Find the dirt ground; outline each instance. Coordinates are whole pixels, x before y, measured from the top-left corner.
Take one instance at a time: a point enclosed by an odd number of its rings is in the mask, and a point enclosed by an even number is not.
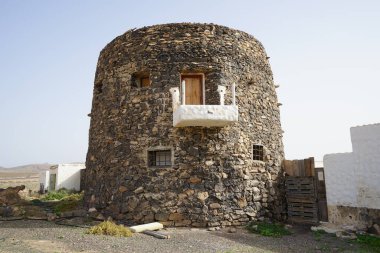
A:
[[[348,240],[343,240],[327,234],[317,235],[312,232],[306,227],[293,227],[293,234],[279,238],[265,237],[247,232],[244,228],[238,229],[236,233],[228,233],[228,228],[217,231],[207,231],[206,229],[172,228],[163,231],[172,237],[168,239],[159,239],[143,234],[135,234],[129,238],[120,238],[108,236],[85,235],[86,228],[58,225],[52,222],[33,220],[19,220],[17,221],[0,221],[0,252],[25,252],[29,253],[38,252],[114,252],[171,252],[175,253],[182,252],[252,252],[256,253],[267,252],[276,252],[280,253],[295,252],[371,252],[361,249],[359,245]]]

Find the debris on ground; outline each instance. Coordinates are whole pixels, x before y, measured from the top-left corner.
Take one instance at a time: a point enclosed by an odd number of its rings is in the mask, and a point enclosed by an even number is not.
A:
[[[156,231],[153,231],[147,230],[142,233],[152,236],[153,236],[159,239],[170,239],[170,236],[166,234]]]

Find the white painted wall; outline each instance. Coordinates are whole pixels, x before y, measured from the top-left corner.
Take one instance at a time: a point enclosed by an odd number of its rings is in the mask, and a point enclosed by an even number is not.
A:
[[[41,171],[40,174],[39,180],[40,184],[43,184],[44,186],[44,190],[48,190],[49,188],[49,175],[50,175],[49,171]]]
[[[329,154],[324,156],[324,167],[325,173],[327,202],[328,206],[336,206],[363,207],[375,209],[380,209],[380,124],[374,124],[370,125],[360,126],[351,128],[351,139],[353,148],[353,152],[340,154]]]
[[[354,158],[352,153],[341,153],[339,154],[330,154],[324,156],[324,164],[325,180],[326,190],[327,204],[334,206],[340,205],[347,206],[355,206],[357,201],[356,200],[356,192],[355,171]]]
[[[51,170],[51,173],[55,173],[57,174],[56,179],[56,185],[55,189],[57,190],[63,188],[65,188],[69,190],[75,190],[79,191],[80,189],[80,171],[85,168],[85,164],[79,163],[71,163],[69,164],[59,164],[59,165],[54,168],[56,169]]]
[[[369,125],[351,128],[351,136],[353,147],[353,152],[356,164],[357,164],[356,174],[357,190],[357,206],[378,209],[380,209],[380,124],[375,124]]]

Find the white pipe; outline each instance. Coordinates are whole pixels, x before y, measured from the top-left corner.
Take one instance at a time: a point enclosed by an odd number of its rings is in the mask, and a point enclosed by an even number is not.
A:
[[[152,222],[154,223],[151,223],[139,225],[133,226],[128,228],[133,232],[136,233],[142,232],[148,230],[158,230],[163,228],[163,226],[162,224],[157,222]]]
[[[233,83],[231,88],[232,90],[231,89],[232,93],[232,104],[235,105],[236,105],[235,92],[235,83]]]
[[[185,87],[185,80],[182,81],[181,97],[182,105],[185,105],[185,101],[186,103],[185,98],[186,94]]]

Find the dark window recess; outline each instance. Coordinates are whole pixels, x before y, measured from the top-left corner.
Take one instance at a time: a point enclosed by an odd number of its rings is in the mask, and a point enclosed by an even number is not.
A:
[[[95,85],[95,89],[97,94],[101,94],[103,90],[103,86],[102,82],[97,83]]]
[[[148,151],[148,162],[149,166],[155,166],[159,167],[166,166],[170,166],[172,165],[171,160],[171,150],[159,150],[157,151]]]
[[[148,73],[136,73],[132,75],[132,87],[147,87],[151,86],[150,78]]]
[[[253,145],[253,160],[255,160],[264,161],[264,157],[263,146],[261,145]]]

